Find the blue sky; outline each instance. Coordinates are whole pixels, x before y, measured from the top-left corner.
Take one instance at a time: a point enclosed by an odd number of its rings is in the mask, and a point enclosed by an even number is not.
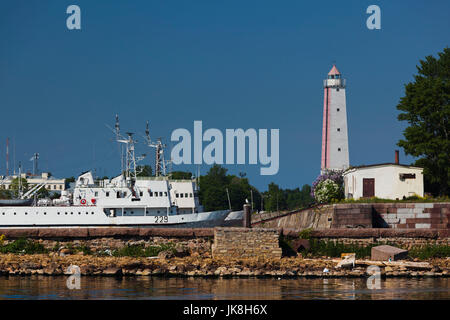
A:
[[[99,175],[113,175],[120,171],[120,159],[112,135],[105,124],[113,126],[115,113],[120,115],[122,128],[143,133],[146,119],[150,121],[152,136],[169,138],[175,128],[184,128],[193,131],[193,120],[203,120],[203,128],[257,128],[280,128],[280,170],[276,176],[259,176],[259,165],[227,167],[231,173],[246,172],[252,183],[263,191],[271,181],[292,189],[312,182],[320,171],[321,131],[323,94],[322,83],[334,60],[347,82],[347,98],[350,163],[356,165],[393,161],[397,141],[401,138],[405,124],[398,122],[396,106],[404,91],[404,84],[413,79],[419,59],[431,54],[435,55],[449,45],[450,1],[187,1],[1,1],[0,8],[0,98],[2,125],[0,131],[0,173],[5,174],[5,137],[15,141],[15,160],[31,171],[30,157],[35,151],[41,154],[40,168],[60,177],[71,176],[94,167]],[[80,5],[82,30],[66,29],[66,8],[72,4]],[[366,8],[373,3],[381,7],[381,30],[368,30]],[[414,159],[405,156],[401,150],[401,163],[411,163]],[[195,166],[180,166],[173,169],[197,171]],[[11,142],[10,156],[12,168],[13,150]],[[204,173],[209,168],[205,165],[201,169]],[[139,152],[150,152],[142,147]]]

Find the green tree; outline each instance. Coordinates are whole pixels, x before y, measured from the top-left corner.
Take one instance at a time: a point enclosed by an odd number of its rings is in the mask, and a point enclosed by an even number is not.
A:
[[[174,179],[179,179],[183,180],[184,179],[188,180],[192,178],[192,174],[191,172],[179,171],[175,171],[171,173],[171,178]]]
[[[137,174],[136,175],[136,176],[141,177],[149,177],[153,176],[152,167],[148,165],[143,165],[145,166],[138,165],[136,169]]]
[[[405,95],[397,106],[398,110],[403,111],[398,116],[398,120],[407,121],[409,125],[403,132],[405,139],[401,139],[398,144],[406,153],[419,158],[415,164],[424,167],[425,180],[436,186],[435,191],[440,195],[449,195],[450,177],[450,163],[449,159],[450,151],[449,127],[450,107],[449,103],[450,93],[450,84],[449,80],[450,70],[450,48],[445,48],[443,52],[438,53],[439,59],[429,55],[417,66],[418,74],[414,76],[414,81],[405,85]]]
[[[10,189],[15,197],[18,197],[19,195],[19,178],[17,177],[12,180],[10,185]],[[20,178],[21,180],[21,187],[22,193],[26,192],[28,189],[28,183],[26,179],[24,178]]]

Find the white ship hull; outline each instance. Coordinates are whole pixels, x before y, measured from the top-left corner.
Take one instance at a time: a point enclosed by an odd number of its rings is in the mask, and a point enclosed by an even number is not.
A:
[[[0,228],[11,227],[20,228],[35,227],[97,227],[101,226],[110,227],[116,226],[163,227],[209,227],[220,226],[227,217],[230,211],[226,210],[196,213],[174,215],[156,215],[126,216],[116,216],[114,217],[106,215],[102,207],[91,206],[51,206],[47,207],[0,207]]]

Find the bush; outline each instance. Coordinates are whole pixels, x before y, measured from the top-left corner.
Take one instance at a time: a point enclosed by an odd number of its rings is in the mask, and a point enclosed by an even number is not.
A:
[[[23,238],[20,238],[6,245],[0,247],[0,252],[3,253],[19,253],[30,254],[47,253],[47,251],[43,245],[37,242]]]
[[[141,244],[133,245],[128,245],[119,249],[113,251],[111,255],[120,257],[121,256],[142,257],[146,257],[157,256],[160,252],[168,250],[174,252],[175,252],[175,246],[171,243],[166,244],[161,244],[163,245],[145,247],[145,246]]]
[[[344,192],[342,171],[327,171],[319,176],[313,183],[311,195],[315,198],[316,202],[321,203],[327,203],[339,200],[344,198]]]

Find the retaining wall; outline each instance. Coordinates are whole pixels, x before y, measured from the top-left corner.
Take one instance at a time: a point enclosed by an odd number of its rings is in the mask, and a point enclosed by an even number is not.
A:
[[[214,242],[212,246],[212,254],[214,258],[246,258],[253,257],[276,258],[281,258],[282,252],[281,248],[279,246],[279,230],[275,229],[257,228],[215,228],[214,235]]]

